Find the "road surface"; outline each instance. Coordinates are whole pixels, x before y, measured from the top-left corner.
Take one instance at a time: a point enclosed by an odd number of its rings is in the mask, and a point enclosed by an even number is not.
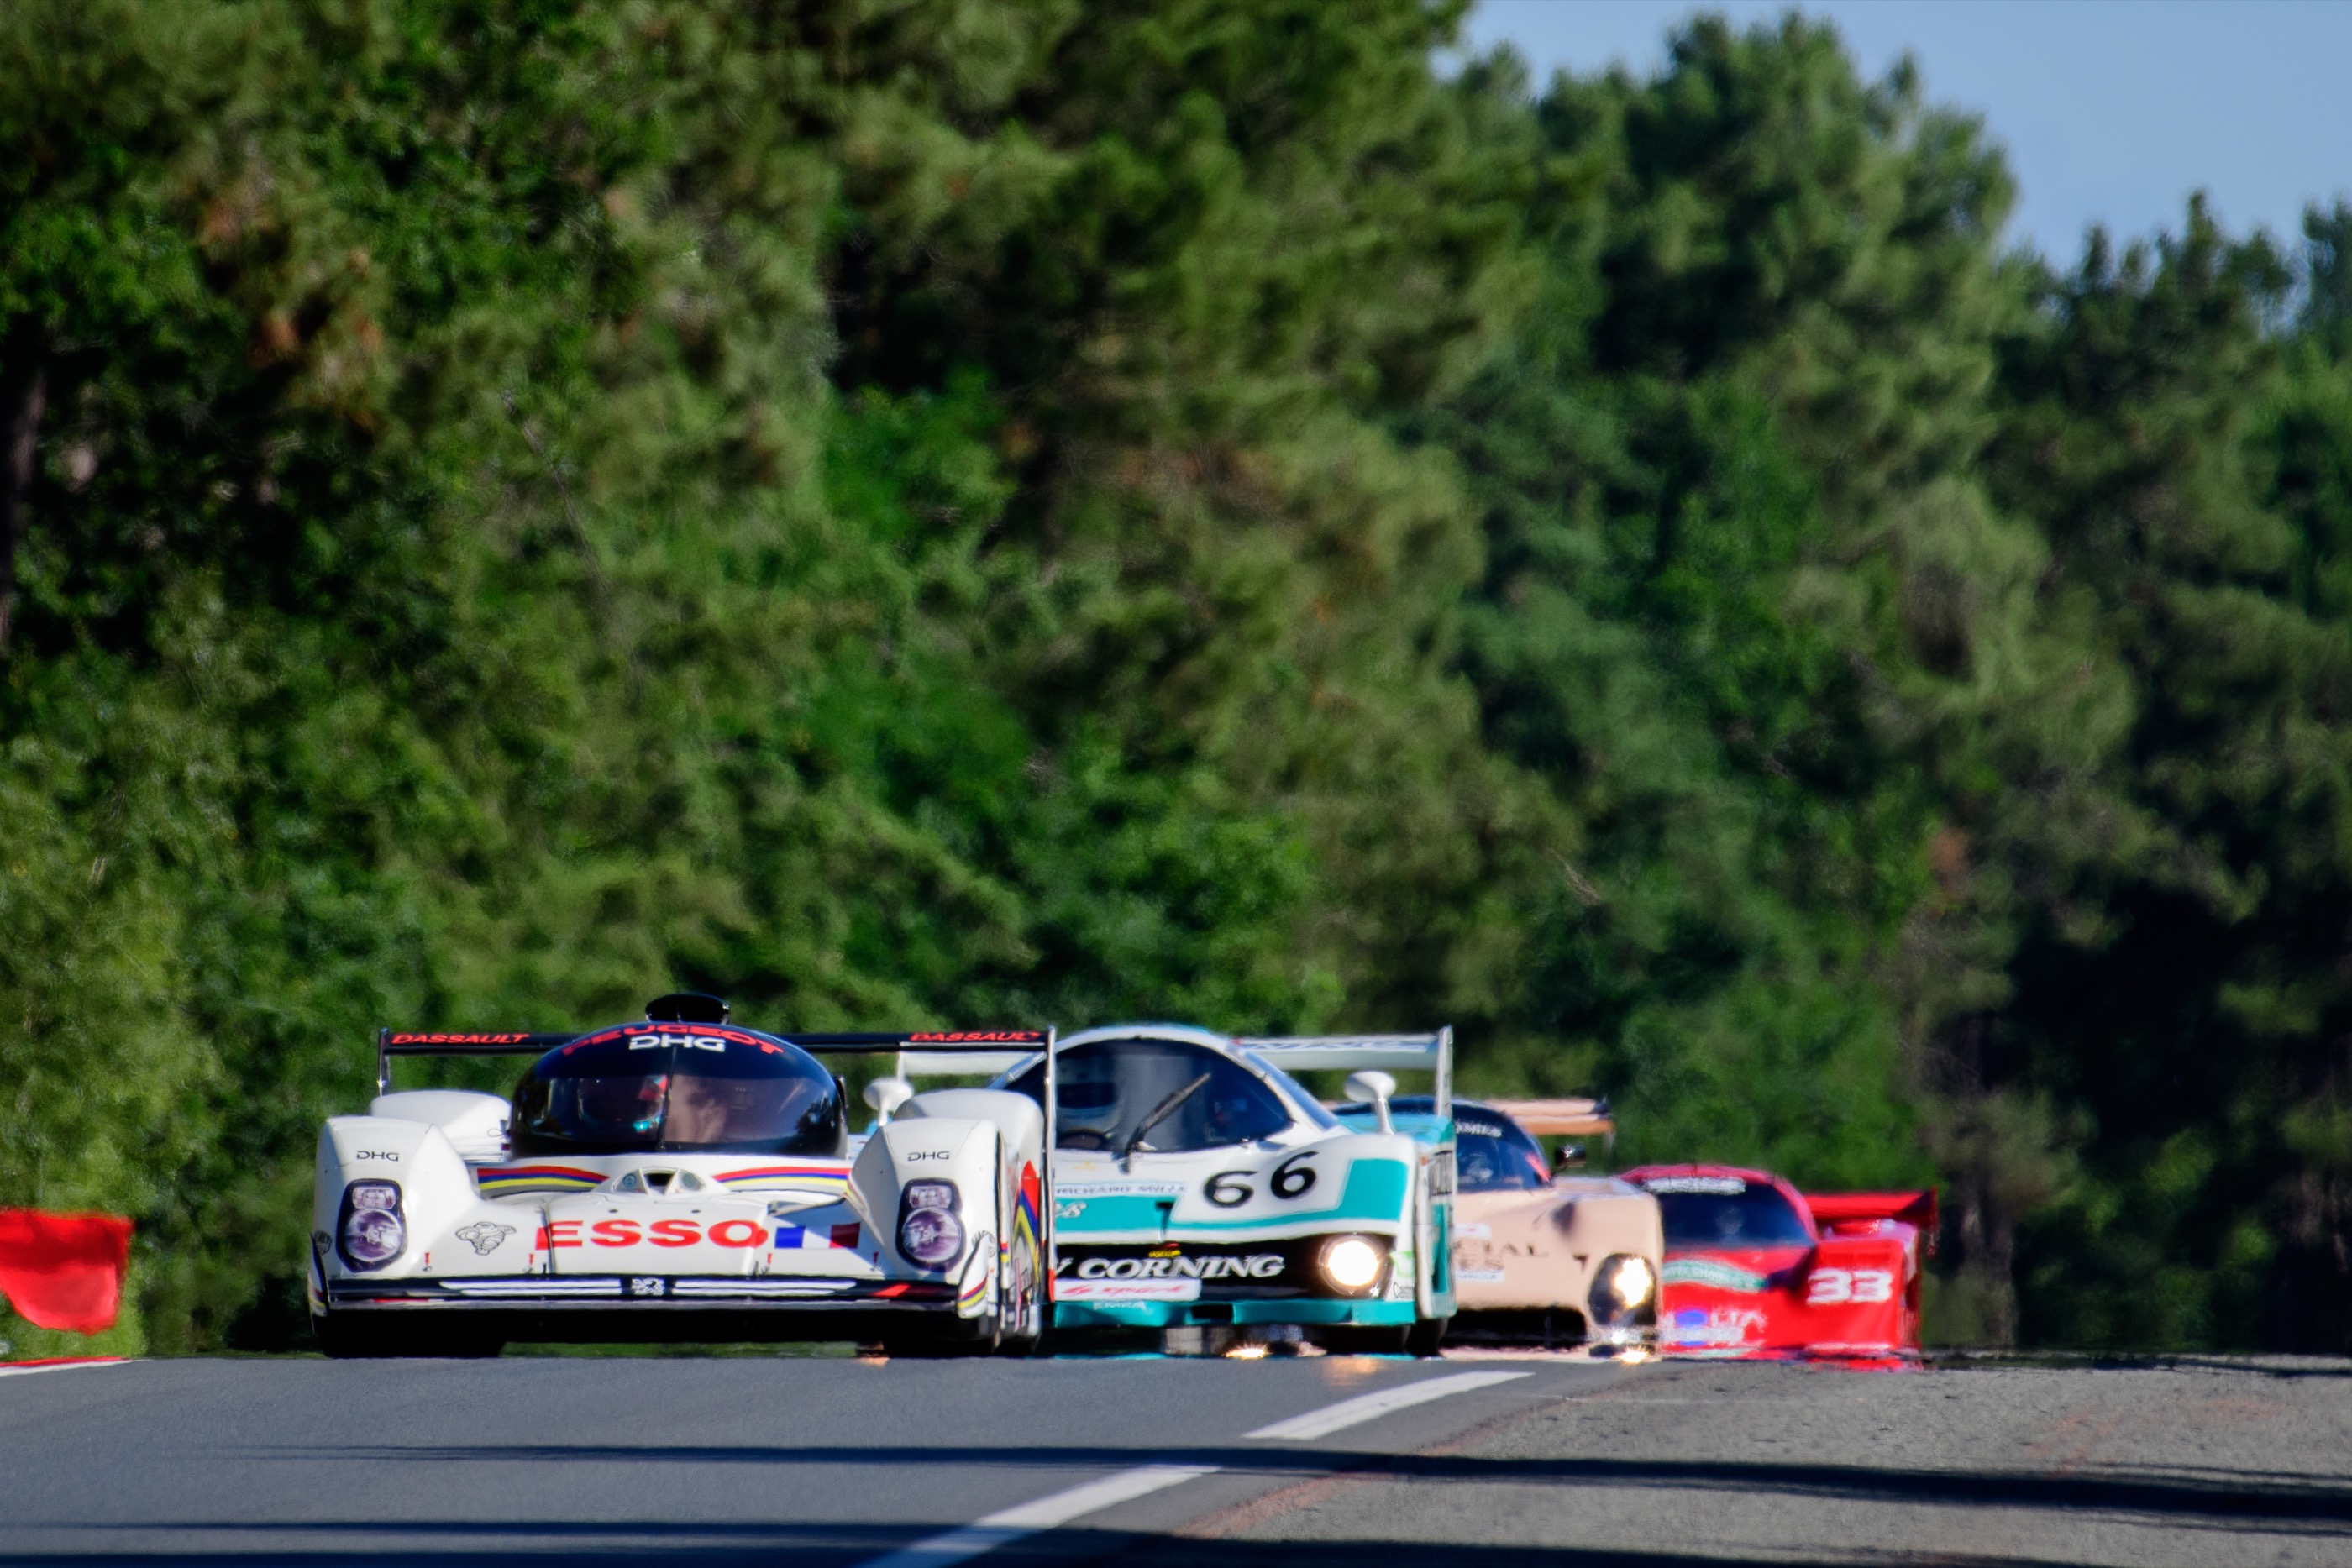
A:
[[[1097,1562],[1299,1567],[1487,1563],[1569,1568],[1786,1563],[2352,1565],[2352,1363],[2210,1363],[2097,1370],[2007,1365],[1883,1375],[1687,1363],[1637,1367],[1529,1359],[1081,1360],[944,1363],[790,1357],[603,1359],[513,1356],[491,1362],[158,1361],[0,1376],[0,1564],[418,1563],[443,1568],[517,1561],[914,1568]]]

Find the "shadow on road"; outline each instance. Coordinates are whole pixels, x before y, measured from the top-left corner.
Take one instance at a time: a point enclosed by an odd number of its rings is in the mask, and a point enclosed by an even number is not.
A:
[[[1811,1500],[2096,1512],[2113,1520],[2189,1530],[2235,1528],[2310,1536],[2352,1535],[2352,1488],[2213,1474],[2176,1477],[1929,1471],[1819,1465],[1684,1460],[1357,1455],[1253,1448],[1151,1454],[1161,1462],[1194,1462],[1276,1479],[1344,1475],[1354,1480],[1434,1480],[1552,1488],[1656,1489],[1790,1496]],[[520,1554],[565,1563],[673,1564],[687,1568],[853,1567],[908,1545],[938,1527],[643,1519],[592,1521],[506,1518],[457,1520],[316,1520],[269,1524],[158,1523],[132,1527],[19,1521],[49,1536],[47,1552],[0,1552],[0,1568],[73,1564],[82,1568],[223,1568],[231,1563],[331,1563],[347,1568],[510,1568]],[[1746,1568],[1747,1555],[1371,1541],[1259,1542],[1066,1528],[1009,1544],[985,1559],[984,1568],[1111,1563],[1185,1568],[1361,1568],[1366,1562],[1407,1561],[1421,1568]],[[1011,1449],[547,1445],[309,1449],[305,1457],[381,1462],[646,1465],[673,1463],[893,1468],[918,1496],[924,1466],[992,1464],[1096,1472],[1119,1460],[1097,1449],[1034,1447]],[[58,1537],[86,1532],[93,1550],[55,1550]],[[1939,1555],[1938,1564],[1969,1568],[1978,1558]]]
[[[1013,1542],[979,1560],[980,1568],[1069,1568],[1096,1563],[1150,1564],[1160,1568],[1361,1568],[1366,1562],[1407,1560],[1423,1568],[1786,1568],[1787,1558],[1525,1546],[1494,1547],[1374,1541],[1322,1543],[1234,1542],[1071,1528]],[[679,1568],[775,1568],[780,1560],[798,1568],[850,1568],[913,1542],[915,1532],[823,1527],[667,1525],[647,1522],[598,1526],[505,1527],[486,1532],[501,1535],[520,1528],[548,1538],[537,1550],[567,1563],[676,1565]],[[339,1568],[416,1568],[421,1554],[414,1544],[394,1550],[354,1539],[347,1547],[289,1544],[281,1550],[252,1542],[257,1531],[238,1526],[241,1541],[229,1550],[207,1551],[199,1528],[156,1552],[22,1555],[0,1552],[0,1563],[13,1568],[225,1568],[233,1563],[278,1568],[330,1561]],[[514,1568],[517,1547],[505,1539],[464,1544],[468,1527],[450,1526],[460,1541],[434,1540],[422,1554],[433,1568]],[[282,1531],[383,1535],[383,1524],[288,1525]],[[1994,1559],[1938,1555],[1937,1568],[1990,1568]],[[1996,1561],[2014,1568],[2066,1568],[2062,1564],[2005,1556]],[[1872,1558],[1841,1555],[1840,1562],[1868,1563]],[[1916,1563],[1916,1558],[1894,1553],[1886,1562]]]
[[[884,1468],[913,1474],[927,1465],[1089,1471],[1139,1462],[1213,1466],[1228,1472],[1303,1479],[1340,1473],[1360,1479],[1442,1480],[1477,1484],[1658,1489],[1777,1494],[1811,1500],[2133,1513],[2182,1521],[2260,1519],[2284,1527],[2352,1523],[2352,1485],[2213,1471],[2142,1475],[2034,1471],[1916,1469],[1800,1463],[1612,1458],[1501,1458],[1464,1455],[1362,1455],[1263,1447],[1108,1452],[1099,1448],[1026,1447],[945,1448],[634,1445],[368,1445],[338,1448],[247,1449],[247,1457],[384,1463],[689,1465]]]

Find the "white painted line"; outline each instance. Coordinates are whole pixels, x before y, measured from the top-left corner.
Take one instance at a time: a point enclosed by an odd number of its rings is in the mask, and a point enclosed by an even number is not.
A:
[[[1032,1534],[1059,1526],[1082,1516],[1156,1492],[1221,1469],[1216,1465],[1152,1465],[1122,1471],[986,1516],[970,1525],[923,1539],[901,1550],[860,1564],[858,1568],[948,1568]],[[1471,1372],[1434,1377],[1355,1397],[1245,1433],[1251,1439],[1308,1439],[1355,1426],[1393,1411],[1531,1375],[1526,1372]]]
[[[128,1357],[68,1361],[38,1365],[0,1365],[0,1376],[20,1375],[79,1369],[88,1367],[129,1364],[134,1358]]]
[[[971,1525],[921,1540],[900,1551],[866,1563],[860,1568],[941,1568],[976,1557],[1011,1542],[1064,1524],[1080,1516],[1159,1491],[1216,1470],[1217,1465],[1160,1465],[1137,1468],[1105,1477],[986,1516]]]
[[[1467,1372],[1431,1378],[1361,1396],[1261,1427],[1245,1434],[1246,1438],[1268,1440],[1301,1440],[1319,1437],[1394,1411],[1454,1395],[1528,1376],[1528,1372]]]

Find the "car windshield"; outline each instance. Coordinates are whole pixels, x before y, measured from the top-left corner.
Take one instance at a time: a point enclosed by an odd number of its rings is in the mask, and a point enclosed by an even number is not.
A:
[[[1539,1144],[1512,1119],[1488,1106],[1457,1099],[1451,1105],[1456,1131],[1457,1189],[1464,1192],[1540,1190],[1549,1186],[1552,1174]],[[1434,1113],[1434,1097],[1415,1095],[1392,1098],[1391,1111],[1402,1113]]]
[[[1658,1199],[1666,1246],[1738,1249],[1811,1244],[1812,1239],[1801,1216],[1777,1187],[1726,1177],[1661,1177],[1642,1183]]]
[[[542,1057],[526,1072],[515,1092],[511,1124],[515,1155],[625,1153],[637,1151],[830,1154],[839,1152],[843,1129],[841,1101],[833,1077],[798,1048],[740,1030],[704,1028],[687,1033],[648,1026],[637,1032],[617,1030],[575,1042]]]
[[[1141,1150],[1176,1152],[1228,1145],[1273,1135],[1292,1125],[1293,1114],[1275,1091],[1240,1063],[1205,1047],[1182,1041],[1141,1037],[1092,1041],[1064,1049],[1056,1054],[1057,1148],[1124,1152],[1142,1128]],[[1043,1061],[1013,1079],[1008,1087],[1043,1104]]]

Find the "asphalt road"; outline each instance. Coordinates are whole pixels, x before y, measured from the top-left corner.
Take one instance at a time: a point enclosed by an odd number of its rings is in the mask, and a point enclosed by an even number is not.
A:
[[[2101,1370],[2011,1366],[1879,1375],[1689,1363],[1636,1368],[1534,1360],[859,1362],[844,1359],[551,1359],[510,1357],[490,1363],[183,1360],[0,1376],[0,1563],[426,1562],[437,1568],[515,1560],[911,1568],[1105,1561],[1321,1568],[1328,1564],[1724,1564],[1753,1562],[2352,1564],[2352,1363],[2236,1363]]]

